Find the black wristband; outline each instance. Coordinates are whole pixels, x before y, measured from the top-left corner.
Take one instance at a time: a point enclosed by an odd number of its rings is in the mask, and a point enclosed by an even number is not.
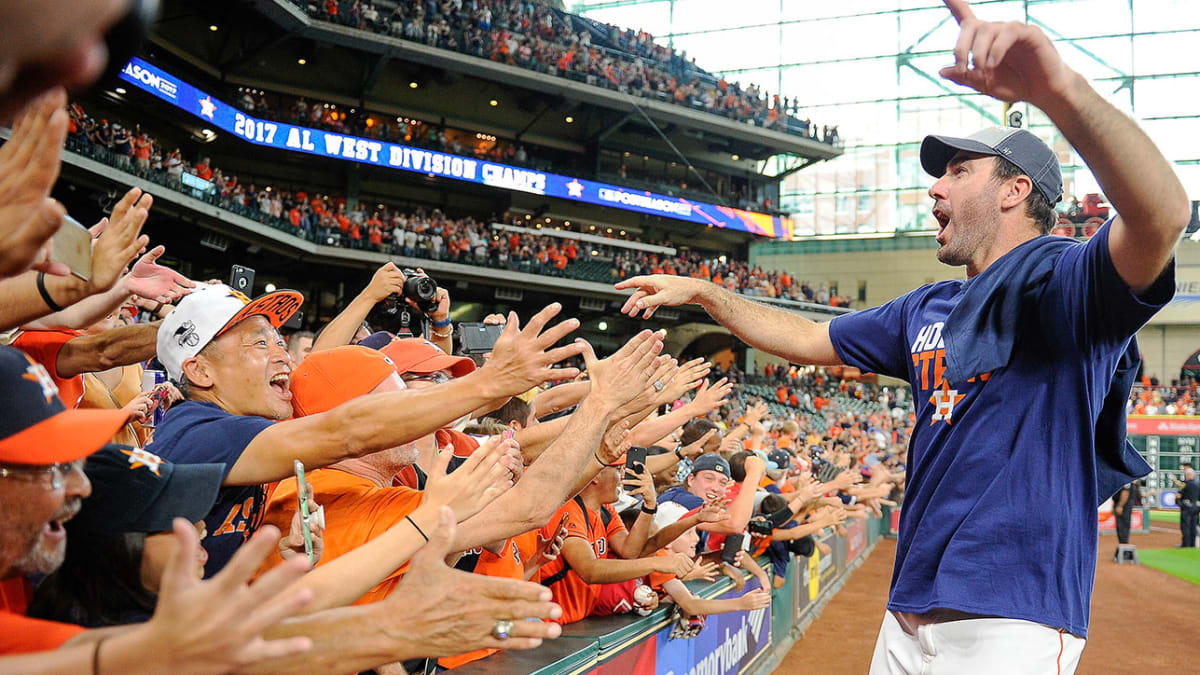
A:
[[[648,509],[643,502],[641,509],[641,513],[647,514],[649,515],[653,515],[657,513],[657,506],[653,509]]]
[[[625,465],[622,463],[610,464],[606,464],[600,457],[597,451],[594,455],[597,462],[602,466],[610,468],[619,468]]]
[[[61,312],[64,308],[56,303],[50,295],[45,285],[45,272],[38,272],[36,279],[36,285],[40,295],[43,300],[52,311],[57,312]]]
[[[674,453],[678,459],[678,461],[682,461],[686,458],[681,454],[679,447],[674,448]]]
[[[415,522],[411,517],[406,515],[405,518],[427,542],[429,542],[429,538],[421,529]]]

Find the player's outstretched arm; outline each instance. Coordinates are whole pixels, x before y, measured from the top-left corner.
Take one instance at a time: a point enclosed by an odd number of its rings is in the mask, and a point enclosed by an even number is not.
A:
[[[749,345],[799,364],[824,365],[840,365],[841,361],[833,348],[829,335],[828,323],[817,323],[795,314],[763,305],[738,296],[708,281],[671,275],[648,275],[629,278],[614,285],[618,289],[635,291],[622,307],[622,312],[634,317],[639,314],[649,319],[658,307],[694,304],[702,306],[713,318]]]
[[[1016,22],[984,22],[977,18],[966,0],[944,0],[962,29],[954,52],[956,65],[942,69],[941,76],[1007,102],[1027,101],[1046,112],[1094,173],[1103,192],[1118,213],[1109,236],[1109,248],[1118,274],[1136,291],[1145,290],[1160,276],[1190,218],[1190,201],[1170,163],[1135,122],[1099,95],[1081,75],[1068,67],[1047,36],[1036,27]]]

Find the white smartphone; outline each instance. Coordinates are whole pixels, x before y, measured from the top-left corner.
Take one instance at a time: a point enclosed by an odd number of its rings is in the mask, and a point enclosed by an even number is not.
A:
[[[73,275],[85,281],[90,280],[92,265],[92,238],[88,229],[67,214],[57,233],[53,236],[52,243],[51,261],[66,264]]]

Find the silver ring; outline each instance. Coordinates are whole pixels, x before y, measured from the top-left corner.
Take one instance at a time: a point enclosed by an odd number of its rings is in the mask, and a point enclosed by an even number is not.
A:
[[[513,627],[513,622],[510,620],[502,619],[495,621],[492,631],[492,636],[499,640],[504,640],[508,638]]]
[[[652,385],[656,391],[661,392],[666,386],[660,381],[657,380],[652,383]]]

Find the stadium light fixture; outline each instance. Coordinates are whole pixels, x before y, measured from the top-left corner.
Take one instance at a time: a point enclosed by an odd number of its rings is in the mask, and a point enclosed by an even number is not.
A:
[[[123,95],[127,93],[126,89],[122,87],[118,87],[114,90],[118,95]]]
[[[565,118],[565,122],[569,124],[573,123],[575,121],[573,116],[566,116]]]
[[[305,58],[299,58],[297,62],[300,65],[306,65],[307,62]]]
[[[410,81],[409,86],[412,89],[416,89],[420,86],[419,85],[416,81]]]
[[[739,161],[741,157],[737,154],[732,154],[731,156],[731,160],[734,161]]]
[[[600,321],[597,326],[598,330],[601,331],[607,331],[608,327],[608,323],[604,321]]]
[[[492,100],[489,100],[489,105],[492,107],[497,107],[499,104],[498,100],[494,99],[490,99]]]
[[[209,26],[209,30],[213,32],[219,31],[218,30],[218,26],[214,24]]]
[[[276,288],[277,288],[275,284],[271,283],[267,283],[264,288],[265,293],[270,293],[275,292]]]

